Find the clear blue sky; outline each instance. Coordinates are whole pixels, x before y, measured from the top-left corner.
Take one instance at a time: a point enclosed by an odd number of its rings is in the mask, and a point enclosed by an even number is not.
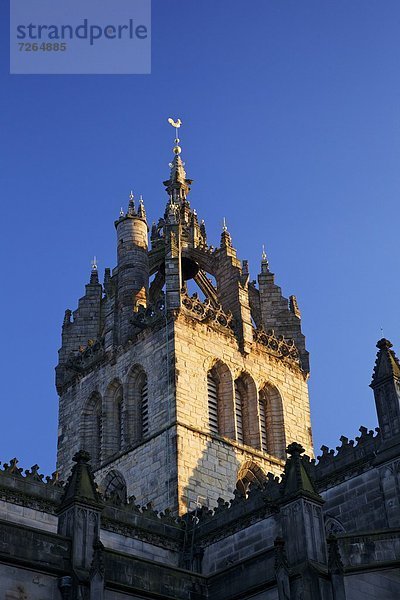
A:
[[[218,243],[222,216],[226,219],[240,258],[249,260],[252,279],[258,274],[262,243],[266,246],[272,269],[285,294],[297,294],[311,358],[310,391],[315,445],[337,446],[340,435],[355,436],[361,423],[372,428],[377,424],[370,380],[381,327],[400,353],[398,247],[400,172],[400,5],[398,0],[271,0],[153,0],[153,74],[145,76],[9,76],[7,2],[0,3],[0,32],[1,258],[1,386],[0,461],[17,456],[25,468],[37,462],[47,474],[54,469],[57,432],[57,397],[53,382],[64,308],[74,309],[88,279],[92,255],[98,255],[100,269],[115,265],[115,234],[113,222],[131,190],[143,195],[151,221],[162,213],[167,199],[161,182],[167,177],[173,137],[165,118],[179,116],[184,123],[181,138],[188,175],[194,179],[190,202],[206,221],[210,243]]]

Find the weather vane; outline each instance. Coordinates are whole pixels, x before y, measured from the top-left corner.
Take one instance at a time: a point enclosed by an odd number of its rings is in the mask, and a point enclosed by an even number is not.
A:
[[[181,149],[179,145],[180,140],[178,136],[178,130],[182,124],[182,120],[178,118],[175,122],[172,118],[168,118],[168,122],[171,126],[175,128],[175,137],[176,135],[175,141],[175,145],[173,149],[173,152],[177,155],[181,153]]]

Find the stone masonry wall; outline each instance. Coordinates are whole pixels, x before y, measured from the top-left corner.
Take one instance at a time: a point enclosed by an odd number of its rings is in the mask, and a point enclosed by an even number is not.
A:
[[[270,471],[280,475],[282,471],[282,462],[249,446],[244,446],[228,439],[210,435],[208,416],[207,381],[207,372],[218,359],[229,368],[233,379],[246,372],[254,381],[258,391],[267,383],[278,389],[282,399],[286,444],[296,440],[304,446],[308,455],[313,456],[307,383],[300,369],[272,356],[254,343],[250,354],[246,356],[239,352],[235,337],[180,314],[175,324],[176,394],[178,430],[178,461],[180,509],[184,512],[187,498],[191,501],[196,501],[198,495],[207,497],[214,506],[218,496],[230,497],[236,484],[238,471],[245,461],[252,460],[259,464],[265,472]]]
[[[210,508],[216,507],[218,498],[232,499],[238,477],[238,473],[243,465],[250,462],[258,464],[265,473],[272,472],[279,476],[283,470],[283,463],[279,461],[273,461],[261,452],[240,445],[235,442],[228,442],[184,426],[178,426],[178,463],[179,485],[178,489],[180,512],[185,513],[187,509],[192,510],[197,501]]]
[[[273,547],[275,538],[281,534],[280,527],[275,517],[271,516],[252,525],[223,538],[215,541],[206,547],[202,563],[202,574],[209,575],[234,563],[268,548]]]
[[[17,567],[2,564],[0,567],[0,598],[7,600],[20,600],[24,599],[35,600],[60,600],[60,593],[58,589],[57,577],[48,575]]]
[[[338,483],[326,490],[320,492],[325,501],[324,508],[324,513],[326,518],[332,517],[340,522],[346,532],[377,530],[387,527],[387,519],[384,507],[379,471],[376,469],[371,469],[366,472]]]
[[[28,526],[55,533],[57,532],[58,518],[53,514],[11,502],[0,500],[0,518],[6,521]]]
[[[111,469],[118,469],[126,479],[128,495],[136,495],[138,503],[143,504],[153,500],[156,508],[165,509],[167,505],[166,478],[166,470],[174,478],[173,468],[175,441],[174,433],[170,433],[170,452],[166,453],[166,427],[174,420],[173,341],[171,337],[172,326],[170,322],[169,334],[168,363],[167,369],[166,338],[165,328],[162,323],[158,329],[146,330],[139,335],[137,341],[123,352],[114,356],[104,364],[99,365],[69,388],[60,398],[59,421],[58,468],[62,479],[67,480],[72,463],[72,457],[82,446],[82,413],[89,399],[94,392],[98,392],[102,398],[103,410],[103,426],[109,426],[105,400],[107,390],[112,382],[119,381],[123,387],[123,395],[126,400],[130,370],[136,365],[140,365],[146,373],[148,381],[148,399],[149,429],[148,440],[135,446],[134,450],[123,448],[121,452],[103,462],[104,466],[96,471],[96,478],[99,484]]]
[[[150,502],[155,510],[162,511],[169,507],[172,511],[176,506],[177,495],[176,448],[176,439],[175,426],[155,436],[135,449],[112,460],[103,467],[95,471],[96,482],[102,489],[102,482],[109,471],[113,469],[117,470],[124,476],[127,486],[127,497],[134,495],[136,499],[136,503],[143,506]],[[169,453],[166,452],[169,443]],[[169,491],[167,483],[169,479]]]

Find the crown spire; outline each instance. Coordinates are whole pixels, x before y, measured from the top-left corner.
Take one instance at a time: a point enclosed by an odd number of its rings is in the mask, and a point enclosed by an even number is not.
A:
[[[175,129],[175,137],[173,150],[174,156],[173,160],[169,163],[170,171],[170,176],[169,180],[165,181],[166,190],[169,196],[172,196],[174,202],[177,203],[184,201],[190,189],[191,180],[186,178],[185,164],[180,157],[182,150],[179,144],[181,139],[178,136],[178,131],[182,124],[181,119],[174,120],[170,117],[167,122]]]

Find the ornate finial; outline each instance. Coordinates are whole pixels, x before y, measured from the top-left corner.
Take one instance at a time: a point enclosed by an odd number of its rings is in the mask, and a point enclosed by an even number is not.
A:
[[[384,338],[382,338],[377,342],[376,347],[380,350],[389,349],[393,347],[393,344],[388,340]]]
[[[138,216],[143,219],[146,219],[146,213],[143,199],[142,195],[140,195],[138,212]]]
[[[292,442],[286,449],[286,453],[290,455],[291,456],[299,456],[306,451],[305,450],[300,444],[296,442]]]
[[[120,217],[124,217],[125,215],[123,208],[121,206],[120,210],[120,214],[119,212]]]
[[[267,257],[265,249],[265,245],[263,243],[262,248],[262,261],[267,261]]]
[[[128,214],[129,216],[135,215],[135,210],[134,195],[132,189],[129,195]]]
[[[97,259],[95,255],[93,259],[91,262],[91,267],[90,284],[98,284],[99,281],[98,276],[98,268]]]
[[[262,246],[262,253],[261,268],[261,272],[264,273],[268,273],[269,271],[269,264],[266,253],[264,243]]]
[[[180,140],[178,136],[178,130],[182,124],[182,121],[178,118],[175,122],[172,118],[168,118],[168,123],[175,128],[175,145],[173,149],[173,151],[175,155],[179,155],[181,153],[181,149],[179,145]]]
[[[223,248],[232,247],[232,240],[229,232],[227,226],[225,216],[223,219],[222,227],[221,240],[220,247]]]
[[[76,453],[75,454],[72,459],[73,461],[79,464],[85,464],[89,463],[90,459],[90,454],[86,451],[81,449]]]

